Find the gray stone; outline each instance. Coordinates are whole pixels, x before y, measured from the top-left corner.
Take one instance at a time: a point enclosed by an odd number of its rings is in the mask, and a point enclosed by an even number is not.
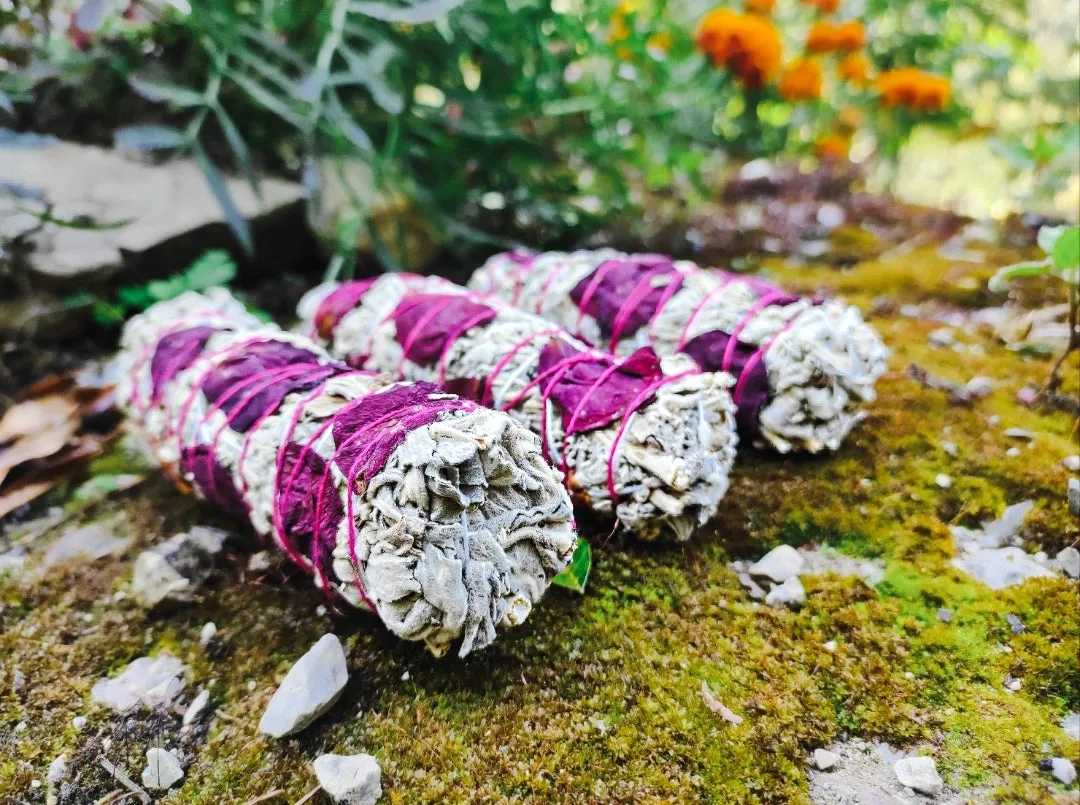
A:
[[[833,574],[841,576],[858,576],[869,586],[877,586],[884,578],[884,564],[871,560],[847,556],[828,548],[799,550],[799,555],[803,558],[804,567],[800,575],[820,575]]]
[[[290,670],[269,703],[259,725],[260,732],[275,737],[283,737],[304,729],[332,707],[340,696],[348,680],[345,652],[338,638],[331,633],[321,638]]]
[[[774,587],[765,597],[765,604],[772,606],[786,606],[792,608],[799,608],[805,603],[806,597],[805,589],[797,576],[791,576],[781,584]]]
[[[931,345],[938,347],[946,347],[952,345],[955,341],[956,337],[954,329],[950,327],[941,327],[931,332],[928,336],[928,340]]]
[[[953,616],[952,611],[946,608],[939,608],[937,612],[937,617],[939,621],[946,624],[951,622]]]
[[[1080,517],[1080,479],[1074,477],[1069,479],[1068,484],[1068,490],[1067,494],[1069,511],[1075,517]]]
[[[1059,725],[1066,735],[1066,736],[1075,741],[1080,741],[1080,713],[1073,712],[1068,714],[1061,719]]]
[[[987,396],[992,392],[996,382],[991,378],[983,376],[977,376],[969,380],[965,386],[966,393],[971,396],[977,398],[983,398]]]
[[[1014,614],[1009,613],[1004,617],[1009,626],[1013,634],[1020,634],[1024,632],[1026,628],[1019,618]]]
[[[822,771],[826,771],[835,767],[840,762],[840,756],[836,753],[826,749],[820,748],[814,750],[813,759],[815,768]]]
[[[46,781],[50,787],[57,786],[67,778],[70,770],[66,755],[61,754],[52,761],[47,772]]]
[[[980,545],[985,548],[997,548],[1011,544],[1017,544],[1019,537],[1019,532],[1025,518],[1034,506],[1034,502],[1030,500],[1025,500],[1007,507],[1001,517],[996,520],[983,524],[983,535],[980,539]]]
[[[69,530],[53,543],[42,561],[42,566],[47,569],[61,563],[78,557],[90,560],[96,560],[111,556],[121,555],[131,544],[131,537],[117,537],[112,529],[113,523],[94,523],[83,527]]]
[[[331,754],[323,754],[314,761],[313,766],[318,782],[325,792],[337,803],[344,805],[374,805],[382,795],[380,766],[375,758],[368,754],[362,754],[347,756]]]
[[[137,603],[148,609],[168,603],[173,604],[189,602],[212,574],[217,557],[230,534],[219,529],[196,526],[140,554],[135,563],[131,588],[132,594]]]
[[[153,657],[141,657],[131,663],[114,678],[102,678],[94,686],[91,692],[91,700],[117,711],[121,712],[140,704],[150,707],[170,704],[184,687],[183,675],[187,669],[180,660],[164,651]]]
[[[147,765],[142,772],[141,778],[144,787],[153,790],[167,790],[183,779],[184,773],[179,761],[172,753],[162,748],[155,747],[146,751]]]
[[[231,244],[224,215],[197,164],[184,158],[155,165],[118,151],[51,140],[34,149],[0,145],[0,180],[33,190],[53,205],[53,214],[59,218],[85,218],[98,224],[124,224],[107,228],[73,228],[47,223],[31,233],[22,232],[31,247],[26,260],[31,273],[65,289],[83,289],[87,281],[106,278],[121,269],[144,262],[159,274],[181,269],[206,248]],[[262,204],[244,179],[227,179],[228,189],[240,212],[257,228],[264,223],[269,230],[284,217],[294,217],[299,232],[303,221],[303,190],[299,185],[267,177],[262,182]],[[0,200],[0,221],[16,216],[12,201]],[[174,266],[162,265],[162,261],[177,260]],[[42,207],[35,202],[22,201],[24,205]],[[168,243],[171,248],[153,249]]]
[[[1070,472],[1076,473],[1080,473],[1080,454],[1072,454],[1063,459],[1062,464],[1064,468]]]
[[[932,796],[943,791],[944,783],[937,771],[935,762],[932,758],[923,756],[901,758],[895,763],[894,768],[897,778],[901,784],[920,793]]]
[[[1072,578],[1080,578],[1080,550],[1073,546],[1068,546],[1061,551],[1055,556],[1058,562],[1065,574]]]
[[[1070,785],[1077,779],[1077,773],[1074,765],[1072,761],[1063,757],[1056,757],[1051,759],[1051,773],[1054,778],[1066,786]]]
[[[1027,429],[1016,427],[1012,427],[1003,431],[1003,435],[1009,438],[1011,438],[1028,441],[1034,440],[1037,436],[1034,432]]]
[[[751,576],[768,578],[775,582],[780,583],[802,571],[806,562],[796,549],[788,545],[781,545],[771,551],[749,567],[748,571]]]
[[[748,573],[739,573],[738,578],[739,582],[745,587],[751,599],[757,601],[763,600],[766,595],[765,591],[758,585]]]
[[[209,690],[203,689],[189,704],[185,710],[182,719],[182,726],[189,726],[206,707],[209,702]]]
[[[1023,582],[1030,578],[1054,576],[1052,572],[1035,561],[1020,548],[1009,547],[1005,548],[976,550],[951,560],[954,566],[996,590],[1003,589]]]

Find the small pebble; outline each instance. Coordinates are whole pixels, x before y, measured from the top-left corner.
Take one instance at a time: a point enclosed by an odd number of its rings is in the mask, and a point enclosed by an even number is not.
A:
[[[15,733],[19,733],[23,732],[27,729],[27,725],[25,721],[19,721],[14,728]]]
[[[1080,517],[1080,478],[1072,477],[1068,481],[1067,494],[1068,504],[1070,513],[1075,517]]]
[[[1080,741],[1080,713],[1073,712],[1068,714],[1061,719],[1059,725],[1067,737],[1075,741]]]
[[[1080,578],[1080,551],[1074,546],[1070,546],[1065,548],[1057,554],[1056,558],[1066,575],[1072,578]]]
[[[1032,406],[1037,402],[1039,395],[1038,390],[1026,385],[1018,391],[1016,395],[1017,402],[1028,407]]]
[[[1024,625],[1016,615],[1010,613],[1005,616],[1005,618],[1010,627],[1013,634],[1020,634],[1024,632],[1026,627]]]
[[[987,424],[992,427],[996,426],[1000,423],[1001,419],[999,415],[994,414],[990,416],[986,419]]]
[[[953,615],[950,609],[944,608],[939,608],[937,612],[937,617],[940,622],[945,623],[951,623]]]
[[[1018,678],[1015,678],[1010,675],[1007,675],[1004,684],[1005,688],[1013,692],[1019,692],[1022,686],[1022,680]]]
[[[835,767],[840,762],[840,756],[836,753],[823,748],[819,748],[814,750],[813,758],[814,764],[817,769],[822,771],[826,771]]]
[[[54,759],[50,765],[46,778],[50,786],[55,786],[59,784],[68,777],[69,771],[69,767],[66,756],[67,755],[61,754]]]
[[[902,758],[895,763],[894,770],[898,780],[903,785],[914,790],[919,793],[931,796],[935,795],[943,790],[944,782],[937,771],[935,762],[932,758],[923,756]]]
[[[72,719],[72,725],[78,732],[85,728],[87,721],[86,717],[82,716],[77,716]]]
[[[409,681],[410,677],[410,673],[406,669],[406,671],[402,673],[401,678],[400,676],[401,681]]]
[[[943,327],[929,333],[928,340],[931,345],[939,347],[947,347],[954,343],[955,339],[955,333],[953,329],[948,327]]]
[[[938,474],[935,479],[935,482],[937,486],[943,489],[949,489],[952,485],[952,481],[951,477],[945,474]]]
[[[147,766],[143,770],[141,778],[144,787],[154,790],[160,790],[169,789],[183,778],[184,772],[176,756],[163,748],[155,747],[146,751]]]
[[[775,586],[765,597],[765,603],[770,606],[786,606],[793,609],[801,607],[806,601],[805,589],[797,576],[791,576],[781,584]]]
[[[200,632],[199,643],[201,647],[206,647],[216,634],[217,630],[216,624],[213,622],[207,622],[202,628]]]
[[[941,442],[941,447],[944,452],[950,456],[955,457],[958,455],[958,449],[957,445],[953,442],[949,441]]]
[[[1074,765],[1072,761],[1063,757],[1056,757],[1051,759],[1051,773],[1054,778],[1066,786],[1070,785],[1077,779],[1077,773]]]
[[[1027,429],[1016,427],[1007,428],[1003,433],[1003,435],[1009,438],[1031,441],[1035,439],[1036,435],[1034,432]]]
[[[316,776],[320,785],[333,801],[342,805],[374,805],[382,795],[381,778],[381,771],[377,760],[369,754],[363,754],[348,756],[326,754],[317,758],[313,765]]]
[[[1017,447],[1010,447],[1006,452],[1006,456],[1011,457],[1016,457],[1021,455],[1021,450]]]
[[[1062,464],[1064,468],[1070,472],[1080,472],[1080,454],[1073,454],[1075,455],[1070,455],[1063,459]]]
[[[965,387],[968,394],[977,398],[984,398],[990,394],[993,390],[995,384],[994,379],[982,376],[970,379]]]
[[[327,613],[327,607],[324,605],[318,605],[315,611],[318,617],[324,617]]]
[[[186,709],[183,716],[182,721],[182,726],[189,726],[205,708],[209,701],[209,691],[204,689],[193,699]]]
[[[838,647],[838,643],[834,640],[830,640],[823,644],[823,648],[827,651],[831,652],[835,652]]]

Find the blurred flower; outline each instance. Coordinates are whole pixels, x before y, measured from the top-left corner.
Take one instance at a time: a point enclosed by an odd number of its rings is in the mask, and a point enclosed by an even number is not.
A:
[[[840,0],[800,0],[804,5],[808,5],[816,8],[821,14],[830,14],[835,12],[838,8],[840,4]]]
[[[647,41],[647,48],[665,53],[669,51],[673,42],[673,38],[671,34],[666,32],[659,32],[651,35]]]
[[[841,23],[833,23],[826,21],[815,22],[808,35],[806,42],[806,50],[812,52],[851,51],[857,50],[865,45],[866,39],[865,29],[859,21],[851,20]]]
[[[702,19],[697,31],[696,40],[698,49],[710,56],[716,66],[729,68],[747,88],[759,89],[779,70],[782,53],[782,46],[779,33],[771,21],[757,14],[740,14],[724,7],[713,10]]]
[[[851,106],[846,106],[837,112],[836,126],[837,130],[843,132],[852,132],[863,122],[863,113],[857,107]]]
[[[832,133],[821,137],[815,144],[815,151],[820,159],[835,160],[845,159],[848,154],[850,146],[850,138],[844,135],[836,133]]]
[[[888,107],[904,106],[914,111],[941,111],[951,100],[951,86],[948,78],[926,72],[916,68],[900,68],[884,72],[877,81],[877,88],[881,94],[884,105]]]
[[[868,82],[868,78],[871,65],[869,60],[863,53],[849,53],[838,63],[837,72],[840,78],[856,86],[865,86]]]
[[[822,67],[815,59],[798,59],[787,65],[779,82],[780,95],[788,101],[812,100],[820,97],[822,93],[823,77]]]
[[[749,13],[754,13],[767,16],[772,12],[775,4],[775,0],[745,0],[744,5],[744,10]]]

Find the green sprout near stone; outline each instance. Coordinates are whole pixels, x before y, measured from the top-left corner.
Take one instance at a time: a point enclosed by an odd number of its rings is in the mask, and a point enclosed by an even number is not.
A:
[[[1045,397],[1056,391],[1061,382],[1059,374],[1062,365],[1071,353],[1080,349],[1080,226],[1043,226],[1037,236],[1038,244],[1046,255],[1042,260],[1022,262],[1003,267],[989,281],[990,290],[999,292],[1007,289],[1012,281],[1021,277],[1046,276],[1056,277],[1067,285],[1069,297],[1069,336],[1065,349],[1053,364],[1048,381],[1039,396]]]

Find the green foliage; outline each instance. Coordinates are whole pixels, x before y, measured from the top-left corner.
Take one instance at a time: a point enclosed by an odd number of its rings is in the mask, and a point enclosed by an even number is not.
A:
[[[1003,291],[1012,280],[1022,277],[1035,276],[1053,276],[1074,287],[1080,286],[1080,226],[1067,227],[1063,226],[1051,227],[1047,226],[1041,228],[1038,235],[1039,246],[1047,255],[1043,260],[1022,262],[1003,267],[990,280],[990,290]]]
[[[552,579],[552,584],[570,589],[580,593],[584,593],[591,568],[591,546],[584,538],[579,538],[574,554],[569,565]]]
[[[236,266],[227,252],[220,250],[212,250],[207,252],[184,271],[162,280],[153,280],[145,284],[119,287],[111,298],[99,298],[86,293],[69,297],[68,304],[72,306],[90,305],[92,314],[96,322],[104,326],[115,326],[122,323],[131,315],[146,309],[155,303],[175,298],[188,291],[204,291],[213,287],[227,285],[236,275]]]

